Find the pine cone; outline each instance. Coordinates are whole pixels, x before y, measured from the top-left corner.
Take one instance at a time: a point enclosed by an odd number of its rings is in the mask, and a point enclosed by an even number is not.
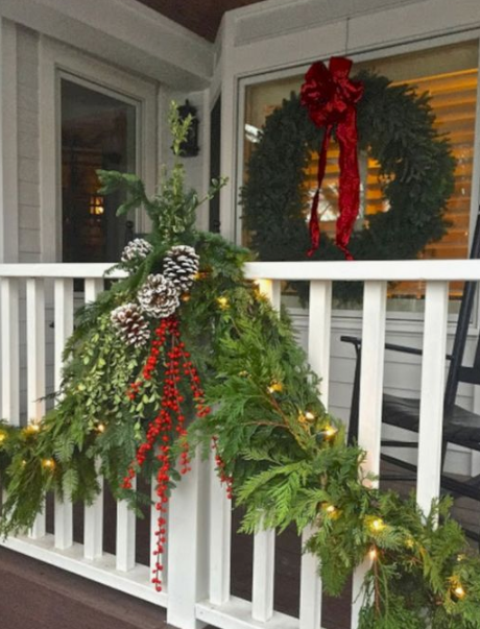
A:
[[[185,292],[189,290],[193,282],[193,278],[198,271],[199,265],[199,257],[193,248],[189,246],[178,245],[171,248],[164,259],[164,276],[173,282],[179,293]]]
[[[140,289],[137,296],[141,309],[147,314],[153,317],[162,318],[170,317],[180,305],[178,293],[174,283],[160,274],[155,275],[149,275],[145,283]]]
[[[128,243],[123,250],[121,256],[121,260],[123,263],[127,263],[135,261],[140,261],[146,258],[152,250],[152,245],[147,241],[141,238],[137,238]]]
[[[150,334],[148,322],[144,318],[137,304],[133,303],[128,303],[118,307],[111,312],[111,321],[115,328],[119,336],[123,339],[126,344],[140,347],[146,344],[150,338]]]

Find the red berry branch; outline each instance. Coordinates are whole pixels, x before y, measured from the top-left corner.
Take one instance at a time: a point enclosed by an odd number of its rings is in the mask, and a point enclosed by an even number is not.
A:
[[[161,572],[163,568],[160,562],[166,543],[166,518],[169,486],[171,475],[171,448],[176,437],[180,438],[181,450],[179,460],[180,472],[183,476],[191,469],[188,443],[186,439],[185,416],[182,412],[181,405],[184,400],[179,389],[182,376],[188,379],[194,402],[197,417],[202,418],[209,414],[211,409],[205,405],[204,394],[198,372],[190,359],[190,355],[181,339],[178,321],[174,316],[162,320],[155,332],[155,338],[142,372],[143,379],[136,381],[129,386],[127,397],[133,401],[141,391],[143,383],[151,379],[157,367],[161,353],[165,353],[165,345],[170,339],[170,347],[166,354],[166,359],[161,402],[159,412],[147,427],[146,440],[138,447],[135,459],[130,465],[122,485],[123,489],[132,489],[132,481],[144,463],[150,451],[157,449],[155,455],[159,463],[156,479],[156,490],[157,500],[155,507],[158,513],[155,548],[153,553],[156,558],[152,579],[157,591],[162,591]],[[231,479],[224,474],[221,477],[222,482],[227,482],[227,494],[231,497]],[[217,467],[222,470],[224,465],[217,453],[216,459]]]

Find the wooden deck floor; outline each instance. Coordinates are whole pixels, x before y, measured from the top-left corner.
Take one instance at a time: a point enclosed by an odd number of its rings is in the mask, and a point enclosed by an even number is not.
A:
[[[132,629],[160,629],[165,627],[165,615],[162,609],[127,596],[6,550],[0,548],[0,629],[66,629]],[[276,569],[275,610],[292,615],[298,615],[301,551],[300,540],[293,530],[288,530],[276,538]],[[235,533],[232,546],[232,594],[251,601],[253,540],[250,536]],[[351,592],[347,590],[342,598],[325,600],[322,611],[322,626],[326,629],[349,629]],[[480,503],[461,498],[457,501],[454,512],[459,521],[478,530],[480,522]],[[116,511],[113,499],[106,494],[105,508],[104,551],[115,553],[115,529]],[[147,565],[149,561],[149,517],[137,521],[137,562]],[[76,505],[74,513],[74,535],[76,540],[81,541],[83,537],[83,508]],[[405,492],[409,492],[414,484],[402,482],[389,485]],[[51,531],[53,527],[52,506],[47,509],[47,528]],[[232,527],[235,532],[238,528],[240,514],[235,513]]]

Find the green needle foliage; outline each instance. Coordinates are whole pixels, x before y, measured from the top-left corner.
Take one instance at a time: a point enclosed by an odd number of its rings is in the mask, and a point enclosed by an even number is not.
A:
[[[120,214],[143,207],[152,221],[151,252],[143,259],[121,263],[127,275],[77,314],[75,331],[66,347],[63,380],[55,408],[46,415],[37,430],[0,425],[0,470],[7,496],[1,512],[0,532],[5,535],[27,530],[41,510],[46,493],[53,490],[58,496],[90,503],[98,492],[97,473],[101,473],[117,498],[128,497],[134,508],[149,498],[120,487],[161,401],[166,354],[162,354],[155,377],[145,383],[140,396],[132,399],[126,394],[131,383],[140,379],[150,346],[130,346],[118,337],[110,317],[115,307],[135,301],[137,292],[150,273],[162,273],[165,254],[173,245],[188,244],[200,255],[200,271],[187,298],[177,311],[182,337],[199,372],[212,413],[192,421],[187,432],[192,452],[199,445],[206,456],[215,442],[220,475],[232,483],[234,502],[246,509],[241,530],[251,533],[262,528],[296,526],[300,534],[308,527],[312,533],[304,550],[317,556],[326,592],[338,595],[355,568],[368,561],[359,629],[480,629],[480,558],[469,550],[462,530],[449,516],[450,502],[435,503],[429,515],[421,513],[413,497],[405,501],[393,492],[384,493],[372,487],[372,479],[361,473],[365,454],[359,447],[346,445],[343,425],[327,413],[318,395],[319,382],[298,345],[286,312],[276,313],[254,284],[245,280],[242,268],[250,254],[213,234],[197,232],[193,215],[201,199],[184,188],[184,169],[178,158],[170,174],[164,173],[157,193],[150,199],[138,177],[101,172],[104,193],[122,188],[127,199],[119,209]],[[187,128],[173,107],[170,118],[177,158]],[[149,480],[159,463],[151,451],[141,472]],[[185,386],[186,414],[194,415],[190,389]],[[172,467],[183,445],[170,452]],[[225,182],[214,182],[209,197]],[[152,336],[159,320],[149,320]],[[180,478],[173,473],[171,489]]]

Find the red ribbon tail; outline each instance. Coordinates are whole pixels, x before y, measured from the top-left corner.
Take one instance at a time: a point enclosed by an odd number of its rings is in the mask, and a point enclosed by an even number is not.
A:
[[[354,260],[354,258],[349,249],[337,240],[336,243],[337,248],[341,250],[344,254],[345,258],[345,260],[350,261]]]
[[[320,223],[318,219],[318,202],[320,198],[320,189],[318,187],[312,202],[312,208],[310,211],[310,220],[308,224],[308,228],[310,233],[310,240],[311,248],[307,251],[307,255],[310,259],[317,249],[320,242]]]

